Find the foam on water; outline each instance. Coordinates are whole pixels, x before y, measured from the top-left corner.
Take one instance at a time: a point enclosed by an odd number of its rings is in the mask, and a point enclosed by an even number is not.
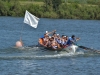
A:
[[[41,48],[37,47],[29,48],[31,47],[24,47],[20,48],[11,48],[0,52],[2,54],[3,54],[3,55],[1,55],[0,54],[0,59],[42,59],[55,58],[71,57],[76,56],[81,54],[82,55],[85,53],[82,51],[74,52],[76,53],[70,52],[69,53],[66,51],[59,51],[61,52],[57,51],[53,51],[45,50],[46,49],[41,50]],[[2,53],[4,53],[7,55],[5,55]]]

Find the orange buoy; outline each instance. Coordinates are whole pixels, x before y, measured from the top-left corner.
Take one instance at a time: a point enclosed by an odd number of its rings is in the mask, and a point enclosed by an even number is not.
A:
[[[16,47],[22,47],[23,45],[21,41],[17,41],[16,43]]]

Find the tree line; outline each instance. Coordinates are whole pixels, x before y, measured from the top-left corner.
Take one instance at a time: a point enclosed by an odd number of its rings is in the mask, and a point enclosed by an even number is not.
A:
[[[20,17],[24,16],[26,10],[27,10],[33,14],[40,18],[59,18],[74,19],[95,19],[100,20],[100,4],[99,4],[100,2],[97,2],[97,5],[95,1],[94,5],[91,1],[92,1],[94,0],[89,1],[91,0],[87,0],[87,2],[83,3],[82,3],[77,0],[73,2],[70,2],[74,0],[42,0],[43,3],[43,5],[39,4],[33,4],[35,3],[27,4],[29,3],[25,4],[21,4],[20,1],[16,0],[0,0],[0,16],[19,16],[17,17],[22,16]],[[31,0],[29,1],[33,1],[33,2],[35,1]],[[41,0],[37,0],[40,1],[41,1]]]

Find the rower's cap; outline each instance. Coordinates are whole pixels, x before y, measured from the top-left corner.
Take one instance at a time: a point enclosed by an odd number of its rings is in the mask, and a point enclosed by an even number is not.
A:
[[[59,34],[56,35],[59,36]]]
[[[51,38],[51,36],[48,37]]]
[[[64,37],[66,37],[65,35]]]
[[[48,33],[48,31],[45,32]]]

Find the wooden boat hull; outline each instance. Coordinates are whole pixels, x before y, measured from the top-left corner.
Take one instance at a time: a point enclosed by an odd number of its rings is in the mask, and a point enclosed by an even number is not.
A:
[[[54,49],[50,47],[46,47],[42,46],[42,45],[40,46],[45,48],[44,49],[50,50],[53,51],[64,51],[71,52],[75,53],[78,48],[78,46],[74,45],[69,46],[65,48],[58,49]]]
[[[67,52],[71,52],[75,53],[78,47],[79,46],[73,45],[71,45],[67,47],[63,48],[54,49],[51,47],[47,47],[43,46],[43,39],[40,38],[38,44],[38,46],[42,47],[49,50],[56,51],[61,51],[66,50]]]

